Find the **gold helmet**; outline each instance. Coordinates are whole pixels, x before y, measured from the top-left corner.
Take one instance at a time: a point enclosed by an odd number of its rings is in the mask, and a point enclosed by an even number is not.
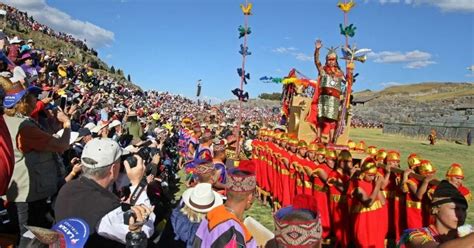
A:
[[[370,156],[374,156],[377,155],[377,148],[374,146],[369,146],[366,150],[366,154],[367,152]]]
[[[417,155],[413,153],[414,154],[410,154],[408,158],[408,165],[410,169],[414,169],[419,166],[420,166],[421,162],[420,158],[417,156],[419,155]]]
[[[383,162],[386,158],[388,153],[383,149],[380,149],[376,154],[375,158],[377,162]]]
[[[386,160],[387,162],[391,161],[395,161],[399,162],[400,160],[400,155],[397,151],[391,150],[390,152],[389,150],[386,156]]]
[[[375,159],[374,159],[371,157],[367,157],[362,163],[361,168],[361,172],[366,174],[375,175],[377,172],[377,167]]]
[[[337,158],[336,152],[335,149],[331,148],[327,148],[326,151],[326,159],[336,160]]]
[[[426,175],[431,174],[436,172],[436,170],[434,166],[432,165],[430,161],[426,160],[421,160],[420,165],[417,167],[419,174],[424,175]]]
[[[337,161],[352,161],[352,156],[350,152],[351,151],[346,150],[342,150],[338,155],[337,159],[339,160]]]
[[[318,147],[318,144],[313,142],[311,143],[310,143],[308,147],[308,151],[313,152],[317,151]]]
[[[306,142],[304,140],[300,140],[298,143],[298,147],[299,149],[306,148],[308,147]]]
[[[326,149],[323,145],[319,145],[316,151],[316,155],[319,155],[326,156]]]
[[[453,163],[448,169],[447,174],[446,172],[446,177],[457,177],[463,179],[464,179],[464,173],[461,165],[456,163]]]
[[[272,139],[275,135],[275,132],[271,130],[268,130],[267,133],[268,137],[272,137]]]
[[[361,141],[356,145],[355,150],[361,151],[365,151],[366,149],[366,145],[364,141]]]
[[[349,139],[347,146],[348,144],[348,146],[350,150],[354,150],[356,146],[356,143],[354,141],[350,140]]]
[[[292,146],[295,146],[295,148],[298,144],[298,140],[293,138],[289,138],[289,139],[288,143]]]

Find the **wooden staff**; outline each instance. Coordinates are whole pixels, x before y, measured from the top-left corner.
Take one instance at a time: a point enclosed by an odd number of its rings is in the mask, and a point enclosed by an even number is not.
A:
[[[409,178],[412,177],[420,181],[422,181],[427,177],[411,172],[408,176]],[[394,172],[398,174],[403,174],[404,172],[404,170],[400,168],[394,167],[389,170],[392,172]],[[436,186],[440,183],[440,180],[436,179],[433,179],[433,180],[428,183]],[[378,166],[383,168],[385,167],[383,166]]]

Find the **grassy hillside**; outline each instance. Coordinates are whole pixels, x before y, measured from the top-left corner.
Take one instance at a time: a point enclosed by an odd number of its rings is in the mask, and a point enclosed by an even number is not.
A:
[[[109,71],[110,67],[98,57],[89,52],[84,51],[80,49],[72,44],[52,37],[41,32],[35,31],[28,31],[18,32],[7,27],[5,31],[10,37],[17,36],[21,37],[23,39],[34,39],[36,47],[42,49],[56,52],[57,53],[61,52],[65,54],[68,59],[78,64],[92,63],[96,63],[98,66],[98,71],[103,75],[105,74],[117,80],[124,81],[132,87],[139,87],[128,81],[126,79],[123,75],[113,74]]]
[[[381,91],[363,91],[353,93],[354,97],[365,97],[373,95],[377,95],[382,98],[387,97],[403,97],[410,96],[411,99],[422,102],[431,101],[437,101],[448,100],[460,97],[467,96],[474,96],[474,83],[420,83],[416,84],[412,84],[395,86],[389,87]]]

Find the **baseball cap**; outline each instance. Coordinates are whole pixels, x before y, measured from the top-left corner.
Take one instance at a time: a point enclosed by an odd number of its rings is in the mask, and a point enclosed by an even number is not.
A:
[[[78,142],[82,140],[82,138],[88,135],[92,135],[91,131],[89,129],[85,128],[80,128],[78,131],[78,136],[75,141],[76,142]]]
[[[43,244],[50,245],[53,247],[68,248],[76,248],[83,247],[87,241],[89,237],[90,230],[88,225],[86,221],[82,219],[78,218],[68,218],[58,222],[54,225],[52,229],[45,228],[33,226],[25,226],[33,235],[37,239]]]
[[[81,161],[84,166],[90,168],[99,168],[108,166],[112,164],[118,160],[121,156],[129,153],[128,151],[124,150],[119,146],[117,142],[111,139],[107,138],[94,138],[84,146],[83,152],[81,157]]]
[[[13,84],[11,88],[5,90],[5,96],[3,105],[7,108],[11,108],[15,106],[26,94],[28,92],[34,93],[38,93],[42,91],[41,90],[40,88],[35,86],[31,86],[26,89],[25,89],[20,85],[22,84]]]

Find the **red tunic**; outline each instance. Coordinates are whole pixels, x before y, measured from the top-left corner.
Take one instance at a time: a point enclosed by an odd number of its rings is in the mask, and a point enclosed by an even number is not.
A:
[[[421,201],[417,199],[415,194],[414,194],[409,191],[406,195],[406,206],[407,228],[411,229],[415,228],[419,228],[423,227],[422,209],[421,205],[422,205]],[[407,184],[411,184],[416,186],[417,188],[419,187],[421,183],[417,179],[413,178],[409,178],[407,182]]]
[[[462,185],[458,187],[459,192],[465,197],[468,202],[472,201],[472,195],[469,189],[465,187]]]
[[[349,242],[350,238],[350,227],[348,205],[346,199],[346,191],[350,178],[339,170],[335,170],[328,174],[329,196],[329,211],[331,216],[330,218],[332,231],[335,237],[335,247],[348,247]],[[340,183],[344,184],[344,191],[340,191],[333,183],[337,181]]]
[[[261,175],[261,179],[262,187],[264,191],[269,192],[270,189],[268,184],[267,169],[269,161],[269,153],[268,142],[262,142],[261,159],[261,171],[260,169]]]
[[[391,173],[389,178],[389,182],[385,189],[382,192],[386,199],[386,203],[384,206],[387,215],[388,223],[388,229],[387,238],[391,239],[395,239],[397,244],[406,227],[406,219],[405,194],[403,193],[398,185],[399,185],[401,179],[399,175]],[[382,176],[385,176],[385,169],[378,172],[380,172]]]
[[[281,193],[281,202],[282,208],[286,206],[291,205],[293,194],[294,196],[294,184],[292,187],[291,184],[290,170],[289,168],[293,160],[293,155],[288,152],[284,150],[282,152],[282,156],[289,160],[289,167],[285,166],[282,162],[280,165],[280,175],[281,181],[280,179],[281,187],[280,185]]]
[[[281,160],[282,156],[285,156],[285,152],[281,147],[277,147],[277,151],[275,153],[277,154],[275,162],[273,165],[273,171],[272,169],[273,177],[272,187],[273,197],[274,203],[281,205],[282,197],[282,193],[281,172],[282,164]]]
[[[330,169],[327,165],[323,163],[324,164],[319,164],[315,166],[315,170],[313,172],[314,177],[313,178],[313,194],[318,204],[318,210],[321,215],[321,223],[323,228],[323,232],[322,237],[326,239],[329,235],[331,230],[331,223],[329,211],[328,192],[328,187],[324,181],[319,177],[315,173],[319,171],[324,171],[328,176],[331,172]]]
[[[313,188],[313,181],[312,174],[313,172],[316,168],[316,164],[312,161],[306,159],[302,162],[304,173],[303,177],[305,186],[304,190],[304,194],[307,195],[312,196],[314,195]]]
[[[295,157],[294,155],[294,160],[292,161],[292,165],[294,169],[295,173],[295,179],[296,183],[295,190],[295,194],[304,194],[306,185],[305,184],[305,179],[304,174],[305,176],[304,169],[304,164],[306,160],[306,159],[300,157],[296,155]]]
[[[255,173],[257,185],[257,186],[260,190],[262,188],[261,177],[261,172],[260,166],[261,168],[260,152],[260,147],[261,141],[257,139],[254,139],[252,142],[252,153],[251,158],[255,165]]]
[[[274,185],[275,167],[278,161],[277,156],[279,149],[274,143],[268,143],[268,148],[270,153],[268,157],[268,163],[266,169],[267,178],[268,186],[268,190],[273,197],[275,197],[275,193],[274,189],[275,183]]]
[[[374,183],[359,179],[355,179],[351,181],[348,190],[348,196],[352,198],[351,206],[351,210],[353,225],[353,235],[354,241],[357,247],[368,248],[385,248],[385,236],[386,228],[383,227],[387,222],[382,220],[383,216],[383,206],[380,200],[376,199],[370,207],[365,207],[358,198],[352,196],[356,189],[363,190],[368,195],[372,194],[374,187]]]

